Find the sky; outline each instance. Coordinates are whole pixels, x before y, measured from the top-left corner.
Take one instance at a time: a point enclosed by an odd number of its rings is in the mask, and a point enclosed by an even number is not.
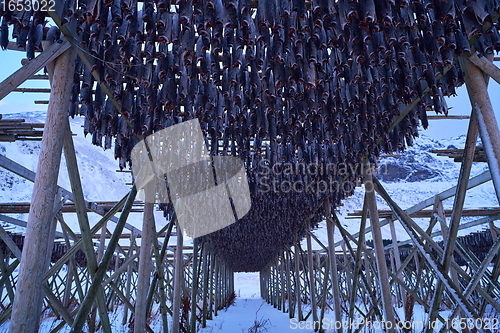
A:
[[[48,100],[48,94],[14,92],[10,94],[2,100],[0,100],[0,114],[13,113],[31,111],[41,111],[46,110],[47,105],[35,105],[34,100]],[[436,139],[442,139],[460,136],[467,133],[468,120],[457,120],[431,120],[428,130],[423,130],[420,132]],[[15,71],[21,67],[21,61],[25,56],[24,52],[8,50],[10,51],[0,51],[0,81],[2,81]],[[457,96],[447,99],[448,107],[451,107],[449,115],[470,115],[471,108],[466,89],[464,86],[457,89]],[[490,79],[489,90],[490,96],[497,120],[500,124],[500,86],[494,81]],[[43,80],[32,80],[24,83],[21,87],[30,88],[48,88],[48,82]],[[500,66],[500,61],[495,63]]]

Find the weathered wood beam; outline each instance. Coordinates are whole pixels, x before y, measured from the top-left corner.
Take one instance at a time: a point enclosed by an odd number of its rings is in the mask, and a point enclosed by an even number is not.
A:
[[[175,272],[174,283],[172,312],[173,312],[172,319],[172,332],[179,332],[180,328],[180,316],[181,298],[183,279],[183,270],[184,266],[183,253],[183,236],[182,231],[178,222],[176,220],[177,240],[177,246],[175,252]]]
[[[53,55],[66,47],[66,52],[62,51],[55,61],[54,72],[54,79],[51,85],[53,91],[51,95],[46,120],[46,126],[44,131],[32,198],[32,203],[28,220],[26,236],[22,256],[18,280],[9,329],[9,333],[34,332],[38,330],[42,304],[42,277],[48,268],[48,262],[46,262],[46,251],[48,244],[52,244],[50,228],[55,197],[57,190],[57,181],[60,163],[64,135],[67,128],[67,111],[69,107],[69,97],[73,85],[72,76],[66,73],[74,73],[75,59],[75,54],[72,50],[68,50],[69,44],[63,43],[64,47],[57,44],[54,52],[47,50],[48,56],[44,59],[36,61],[34,66],[29,64],[12,75],[0,89],[0,99],[14,88],[45,65],[49,59],[54,59]]]
[[[337,323],[342,321],[341,307],[340,302],[341,301],[340,294],[340,287],[338,274],[337,257],[335,254],[335,247],[334,235],[335,227],[334,223],[331,218],[331,208],[329,200],[325,203],[325,211],[327,228],[328,246],[329,249],[328,256],[330,263],[330,272],[332,284],[332,289],[334,305],[334,318]],[[339,328],[338,333],[342,333],[342,328]]]
[[[80,332],[83,328],[85,320],[91,309],[91,307],[98,292],[101,287],[103,279],[106,274],[106,272],[119,240],[119,236],[123,230],[126,221],[129,215],[129,209],[131,208],[136,196],[137,190],[135,186],[133,186],[127,198],[125,205],[124,211],[120,216],[119,221],[116,226],[112,237],[109,243],[105,253],[97,269],[90,287],[85,298],[81,304],[72,326],[72,332]]]
[[[500,219],[500,214],[496,214],[496,215],[489,216],[478,219],[473,221],[460,224],[459,229],[459,230],[463,230],[493,221],[498,220]],[[443,235],[442,234],[442,230],[438,230],[430,234],[430,237],[432,238]],[[398,246],[402,246],[404,245],[411,244],[412,243],[411,239],[407,240],[401,241],[398,242]],[[391,244],[385,247],[387,249],[393,246]]]
[[[468,189],[478,186],[492,179],[489,171],[486,171],[474,177],[469,180],[467,188]],[[436,196],[432,196],[432,197],[418,203],[413,206],[408,208],[404,210],[406,214],[411,214],[433,205]],[[454,196],[456,191],[456,186],[455,186],[435,195],[441,200],[445,200]],[[339,246],[345,241],[341,240],[335,243],[335,247]],[[371,225],[365,229],[366,234],[372,230]],[[388,220],[384,220],[381,224],[382,227],[388,224]],[[394,220],[398,219],[396,215],[392,214],[391,218]],[[359,237],[359,233],[356,233],[352,236]],[[1,155],[0,158],[1,161]]]
[[[472,107],[477,116],[477,120],[482,143],[488,158],[488,163],[497,197],[498,202],[500,203],[500,132],[491,101],[488,94],[486,81],[484,75],[490,73],[484,73],[469,60],[462,58],[462,66],[465,70],[464,78]]]
[[[50,62],[58,57],[71,47],[71,43],[66,40],[59,43],[54,43],[43,52],[11,75],[0,83],[0,100],[7,96],[13,90],[39,71]]]
[[[196,313],[197,305],[197,299],[199,282],[200,270],[198,264],[199,238],[196,238],[193,240],[194,244],[193,254],[192,271],[192,277],[191,298],[191,302],[190,325],[190,332],[196,333],[197,327],[197,317]]]
[[[474,53],[467,59],[471,62],[477,67],[494,80],[498,83],[500,84],[500,68],[499,68],[491,61],[482,55],[483,54]]]
[[[0,155],[0,166],[32,182],[34,182],[36,176],[35,172],[32,171],[12,160],[3,155]],[[92,211],[102,216],[107,216],[108,211],[94,202],[85,201],[85,206]],[[69,191],[57,185],[57,189],[61,191],[62,195],[67,197],[69,201],[70,200],[74,202],[74,198],[73,194]],[[141,234],[141,230],[127,223],[126,222],[125,226],[128,230],[132,230],[139,235]],[[114,216],[109,216],[108,219],[116,223],[118,222],[118,218]],[[119,205],[120,208],[123,205]]]
[[[377,270],[379,281],[380,291],[382,298],[382,306],[384,310],[384,318],[387,323],[391,322],[391,327],[386,330],[390,333],[396,333],[395,329],[396,325],[392,303],[392,297],[390,288],[387,264],[385,256],[383,240],[377,206],[375,193],[372,180],[373,177],[369,166],[367,166],[365,172],[364,178],[366,202],[371,226],[377,266]]]
[[[134,333],[143,333],[145,329],[148,311],[149,307],[147,302],[149,286],[150,286],[152,261],[151,260],[151,254],[153,242],[153,237],[155,237],[154,226],[154,204],[148,201],[154,200],[155,194],[154,189],[149,183],[145,190],[146,200],[144,207],[142,230],[142,235],[139,262],[137,283],[136,288],[137,288],[135,304],[135,308]]]
[[[0,221],[3,221],[10,224],[19,226],[24,228],[27,226],[27,222],[11,217],[6,215],[0,214]],[[63,234],[60,232],[56,231],[56,237],[61,238],[63,237]]]
[[[477,318],[477,313],[469,300],[466,299],[455,284],[437,261],[433,254],[430,253],[424,245],[422,240],[419,236],[423,236],[424,233],[411,219],[391,198],[376,178],[373,178],[377,192],[378,192],[391,208],[397,216],[405,230],[409,234],[417,248],[432,269],[433,273],[442,281],[445,288],[449,293],[450,297],[463,309],[467,316],[473,318]],[[430,243],[432,243],[432,240],[426,237],[422,237]],[[418,233],[415,231],[417,230],[421,231]]]
[[[427,118],[429,120],[459,120],[470,119],[470,116],[460,115],[428,115]]]
[[[467,209],[462,209],[462,216],[487,216],[496,215],[500,213],[500,207],[493,207],[489,208]],[[420,210],[420,211],[409,214],[408,215],[413,218],[431,218],[434,214],[433,210]],[[391,221],[392,214],[392,210],[378,210],[380,218],[386,218]],[[358,218],[362,215],[362,211],[356,211],[352,213],[348,213],[348,217],[354,218]],[[452,216],[453,210],[451,209],[447,209],[443,211],[444,216],[448,217]],[[384,222],[384,225],[388,223],[386,222]]]
[[[11,90],[13,91],[12,92],[31,93],[50,93],[52,89],[48,88],[15,88]]]
[[[307,262],[309,278],[309,283],[312,313],[314,326],[314,331],[318,331],[320,327],[317,325],[318,321],[317,307],[316,292],[316,284],[314,279],[315,273],[313,258],[311,238],[311,233],[309,232],[306,237],[307,243]]]
[[[90,226],[85,205],[85,201],[78,167],[78,163],[69,124],[69,119],[66,117],[66,131],[63,144],[67,168],[75,204],[78,221],[83,242],[83,247],[87,260],[87,266],[92,279],[97,269],[97,259],[95,255]],[[111,333],[111,329],[105,299],[104,291],[101,287],[97,292],[96,298],[103,330],[107,333]],[[67,323],[71,325],[73,323]]]

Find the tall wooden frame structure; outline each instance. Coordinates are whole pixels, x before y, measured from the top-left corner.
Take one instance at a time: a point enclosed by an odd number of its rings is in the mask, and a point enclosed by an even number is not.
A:
[[[77,52],[87,66],[92,66],[91,59],[70,41],[62,38],[60,43],[44,46],[45,51],[0,84],[0,100],[45,66],[51,81],[51,95],[42,142],[42,151],[37,174],[0,155],[0,166],[36,183],[28,224],[1,215],[5,222],[28,226],[23,252],[6,231],[0,228],[0,237],[11,252],[0,261],[0,290],[6,290],[0,322],[11,318],[10,332],[37,331],[40,318],[32,313],[39,313],[43,302],[62,318],[54,332],[67,325],[80,332],[86,323],[90,331],[96,330],[96,313],[103,331],[112,332],[107,310],[114,301],[125,305],[124,323],[128,318],[128,311],[135,312],[134,332],[152,331],[145,321],[154,302],[158,302],[164,331],[169,331],[168,316],[172,317],[174,333],[182,329],[195,333],[198,320],[203,324],[230,302],[234,287],[233,273],[208,243],[195,243],[193,248],[183,248],[181,233],[177,234],[177,247],[168,247],[168,241],[174,230],[175,215],[164,230],[155,231],[151,218],[152,206],[145,205],[143,230],[139,230],[127,224],[127,217],[134,203],[136,191],[134,186],[128,195],[107,211],[84,199],[73,145],[66,116],[70,83],[67,76]],[[484,260],[480,262],[457,238],[466,190],[491,180],[500,202],[500,133],[486,89],[488,76],[500,84],[500,70],[487,57],[474,54],[460,60],[466,71],[465,79],[472,106],[472,112],[458,185],[403,211],[375,178],[365,174],[365,185],[374,184],[374,190],[390,205],[392,216],[380,221],[374,191],[367,191],[362,212],[359,235],[350,235],[343,229],[327,201],[324,206],[328,231],[328,244],[322,244],[308,231],[306,252],[301,248],[299,240],[292,248],[282,252],[261,273],[261,292],[263,297],[277,307],[302,320],[310,316],[319,323],[329,307],[338,319],[358,315],[378,318],[396,324],[393,298],[404,302],[409,296],[431,312],[430,320],[446,321],[439,315],[438,308],[444,298],[453,310],[453,316],[482,317],[487,305],[499,312],[500,239],[494,223],[498,215],[480,219],[472,223],[489,223],[494,243]],[[381,226],[388,224],[393,228],[395,219],[399,221],[411,237],[413,248],[405,258],[396,245],[385,248],[379,232]],[[490,171],[469,180],[478,134],[482,140]],[[68,199],[74,203],[80,226],[80,237],[66,226],[61,209]],[[55,184],[63,148],[71,181],[71,191],[60,188]],[[424,232],[409,216],[429,206],[433,207],[430,228]],[[49,251],[55,237],[63,239],[66,246],[65,254],[49,268]],[[434,225],[439,221],[445,242],[444,250],[432,239]],[[454,196],[454,206],[448,223],[440,202]],[[125,228],[130,230],[131,246],[127,249],[119,245],[120,236]],[[86,215],[90,209],[104,217],[91,229]],[[459,266],[452,256],[457,251],[467,260],[466,270]],[[85,266],[79,265],[73,255],[82,248],[86,256]],[[364,239],[365,233],[372,231],[374,240],[373,250],[368,248]],[[150,281],[151,265],[144,263],[152,251],[155,274]],[[97,253],[92,240],[100,232],[101,245]],[[387,251],[394,258],[395,270],[388,269]],[[333,236],[334,227],[339,229],[344,239],[336,242]],[[138,236],[148,240],[140,248],[133,244]],[[305,302],[312,304],[310,314],[304,314],[302,306]],[[313,239],[325,250],[312,252]],[[117,223],[112,234],[107,229],[108,220]],[[61,225],[63,232],[56,235],[56,222]],[[67,268],[65,278],[60,278],[63,265]],[[20,271],[18,279],[12,274],[19,265]],[[67,37],[72,34],[63,26],[61,30]],[[59,24],[62,19],[53,14],[52,19]],[[425,301],[424,295],[431,293],[434,298]],[[337,246],[342,246],[342,255],[336,253]],[[367,217],[374,228],[366,228]],[[365,311],[359,308],[358,302],[363,302]],[[329,305],[330,294],[335,304]],[[419,281],[426,281],[425,285],[419,287]],[[362,298],[356,291],[365,291]],[[121,210],[120,218],[113,216]]]

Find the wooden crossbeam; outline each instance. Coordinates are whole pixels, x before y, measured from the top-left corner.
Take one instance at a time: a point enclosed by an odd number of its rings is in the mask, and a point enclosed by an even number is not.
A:
[[[25,214],[29,213],[30,203],[20,203],[16,202],[14,203],[0,203],[0,214]],[[76,213],[76,207],[74,203],[67,203],[63,205],[61,211],[64,213]],[[107,204],[101,205],[97,203],[105,212],[110,209],[115,205],[111,204]],[[131,212],[142,212],[143,208],[136,207],[136,208],[131,209]],[[92,212],[93,210],[89,207],[87,207],[87,212]]]
[[[481,218],[470,222],[464,223],[459,225],[459,230],[465,230],[469,228],[488,223],[500,219],[500,214],[495,214],[497,215],[493,215]],[[398,245],[399,247],[410,244],[412,243],[411,239],[407,239],[409,240],[402,241],[398,241]],[[430,234],[430,237],[433,238],[439,236],[441,236],[442,232],[441,229]],[[392,244],[385,246],[386,249],[392,248]]]
[[[12,92],[31,93],[50,93],[52,89],[48,88],[16,88],[12,90]]]
[[[470,116],[466,115],[429,115],[428,114],[427,119],[432,120],[451,120],[451,119],[455,120],[459,120],[470,119]]]
[[[0,84],[0,101],[20,85],[39,71],[48,63],[55,59],[64,52],[70,48],[71,43],[67,41],[60,43],[54,43],[43,52],[11,75],[2,82]]]
[[[500,213],[500,207],[493,207],[489,208],[465,209],[462,210],[462,216],[489,216],[496,215]],[[410,217],[417,218],[429,218],[433,216],[433,210],[421,210],[416,212],[409,214]],[[390,218],[392,215],[392,210],[378,210],[380,218]],[[348,216],[353,217],[358,217],[358,218],[362,216],[362,211],[356,211],[348,214]],[[452,209],[447,209],[443,211],[447,217],[450,217],[452,213]]]
[[[430,152],[435,153],[439,156],[447,156],[445,157],[453,158],[455,162],[462,162],[463,158],[464,149],[441,149],[437,150],[433,150]],[[477,146],[475,150],[474,155],[473,162],[487,162],[487,156],[485,151],[483,147],[479,146]]]
[[[35,177],[35,173],[25,167],[14,161],[0,154],[0,166],[32,182],[34,181]],[[85,201],[85,206],[89,209],[98,214],[104,216],[107,212],[104,208],[93,202]],[[61,191],[61,195],[68,197],[68,199],[74,202],[74,198],[73,193],[63,188],[58,186],[58,190]],[[141,230],[127,223],[126,222],[125,227],[129,230],[133,230],[137,235],[142,234]],[[109,219],[114,222],[118,222],[118,217],[113,216]]]
[[[499,68],[488,59],[482,55],[480,54],[474,53],[467,59],[470,61],[476,66],[498,83],[500,83],[500,68]]]

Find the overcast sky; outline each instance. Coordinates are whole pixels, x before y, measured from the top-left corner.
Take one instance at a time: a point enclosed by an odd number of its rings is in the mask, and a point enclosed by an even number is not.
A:
[[[46,105],[35,105],[34,100],[48,100],[48,94],[23,93],[14,92],[10,94],[0,102],[0,114],[13,113],[31,111],[39,111],[46,110]],[[468,124],[468,120],[431,120],[428,129],[421,132],[437,139],[455,137],[466,133]],[[24,52],[14,51],[0,51],[0,81],[2,81],[16,70],[21,67],[21,59],[26,56]],[[462,87],[457,90],[458,96],[447,99],[448,106],[452,108],[449,113],[451,115],[470,115],[470,104],[465,87]],[[493,106],[496,112],[497,122],[500,120],[500,86],[495,82],[490,79],[489,91]],[[41,88],[48,88],[48,82],[41,80],[30,80],[20,87]],[[496,62],[497,66],[500,63]]]

